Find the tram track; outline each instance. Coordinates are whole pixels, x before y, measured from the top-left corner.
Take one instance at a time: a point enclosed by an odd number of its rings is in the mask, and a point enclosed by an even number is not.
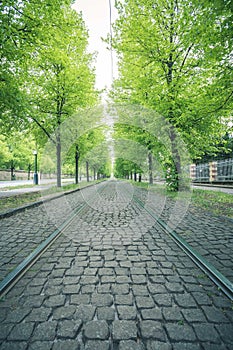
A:
[[[231,300],[233,300],[233,284],[219,271],[193,248],[181,237],[173,230],[160,218],[156,214],[152,208],[144,203],[143,198],[144,194],[143,191],[139,194],[129,192],[129,188],[122,183],[123,187],[122,195],[126,201],[130,198],[134,203],[152,217],[163,232],[169,235],[175,242],[189,257],[223,292]],[[40,257],[61,235],[66,228],[70,225],[77,215],[81,214],[84,209],[90,207],[88,200],[85,200],[84,203],[79,204],[67,219],[44,241],[10,273],[8,274],[0,284],[0,297],[6,294],[28,270]],[[96,192],[95,196],[91,195],[90,198],[92,202],[98,203],[99,198],[98,197],[102,192],[103,196],[106,191],[106,185],[102,185]]]
[[[217,287],[223,291],[225,295],[233,301],[233,284],[218,270],[200,254],[193,248],[181,237],[173,230],[161,219],[157,216],[151,208],[145,206],[142,201],[138,197],[134,197],[135,202],[136,202],[151,216],[155,219],[157,224],[161,227],[163,231],[169,235],[175,242],[191,259],[217,286]]]
[[[182,238],[175,230],[171,229],[167,223],[160,218],[158,216],[150,206],[144,204],[142,200],[134,194],[133,200],[151,216],[163,231],[171,237],[175,242],[190,258],[217,286],[232,302],[233,300],[233,283],[227,278],[206,259],[195,249]],[[146,191],[143,188],[142,191]]]
[[[60,227],[51,234],[50,234],[48,238],[40,244],[37,248],[32,251],[30,255],[25,258],[20,264],[3,279],[0,283],[0,297],[4,296],[17,282],[30,268],[39,258],[53,243],[62,233],[64,229],[68,227],[68,226],[76,216],[84,207],[86,203],[82,203],[72,214],[69,218],[66,219]]]
[[[82,210],[88,206],[87,200],[78,205],[71,213],[66,220],[43,241],[26,257],[22,261],[22,262],[15,267],[12,271],[7,274],[0,283],[0,299],[11,290],[14,286],[23,276],[36,262],[45,251],[60,237],[63,232],[71,223]],[[76,191],[72,191],[68,194],[72,194]],[[85,188],[91,188],[89,186]],[[102,183],[96,184],[101,185]],[[102,189],[100,187],[99,191]]]

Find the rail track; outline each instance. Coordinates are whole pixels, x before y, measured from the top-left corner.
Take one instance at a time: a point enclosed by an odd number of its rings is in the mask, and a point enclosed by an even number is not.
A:
[[[233,284],[219,271],[199,253],[193,248],[178,234],[167,225],[165,221],[162,220],[148,204],[146,206],[144,201],[146,194],[145,190],[137,191],[129,191],[130,187],[129,185],[122,182],[118,187],[121,186],[120,200],[125,206],[129,201],[134,205],[139,207],[141,211],[144,211],[152,217],[156,225],[158,225],[163,232],[171,237],[175,242],[209,278],[216,284],[218,288],[222,290],[227,297],[233,300]],[[74,220],[78,215],[82,215],[84,211],[89,209],[93,210],[93,206],[100,206],[100,212],[104,207],[105,196],[108,192],[108,183],[102,183],[97,186],[95,195],[93,197],[93,193],[86,197],[84,202],[79,204],[60,226],[35,249],[12,271],[4,278],[0,284],[0,297],[1,297],[8,293],[17,282],[51,245],[61,236],[64,231]],[[112,194],[112,202],[114,205],[114,201],[118,194],[116,189]]]
[[[219,271],[215,267],[193,248],[181,237],[173,230],[162,220],[161,220],[151,208],[145,207],[142,201],[136,197],[133,199],[152,216],[163,231],[171,237],[176,243],[193,261],[218,287],[220,289],[233,301],[233,284]]]
[[[23,276],[30,268],[31,266],[35,264],[40,257],[61,235],[65,228],[67,228],[77,215],[80,214],[83,209],[87,207],[87,202],[85,201],[78,204],[68,216],[59,226],[56,230],[55,230],[34,249],[33,249],[31,253],[23,259],[21,263],[20,263],[10,272],[3,279],[0,283],[0,298],[9,292],[13,287]],[[41,205],[45,202],[41,201],[37,205]],[[70,192],[71,195],[76,192],[76,190]],[[84,190],[90,188],[89,186],[83,189]],[[55,197],[50,200],[56,199]],[[101,183],[96,186],[101,185]],[[48,202],[48,200],[45,201]]]

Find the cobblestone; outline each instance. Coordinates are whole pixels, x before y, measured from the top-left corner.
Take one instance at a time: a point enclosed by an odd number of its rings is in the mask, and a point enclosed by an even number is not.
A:
[[[85,347],[85,350],[109,350],[110,348],[110,343],[107,341],[102,341],[98,340],[92,341],[94,340],[88,340]]]
[[[208,257],[208,261],[213,265],[233,283],[233,256],[231,253],[233,250],[233,238],[232,234],[233,220],[230,218],[219,216],[215,216],[209,212],[195,208],[191,204],[189,208],[186,212],[182,220],[176,228],[176,231],[194,248],[200,253]],[[160,211],[160,217],[167,223],[174,206],[174,200],[167,198],[164,202],[164,207],[162,213]],[[156,195],[152,194],[150,204],[154,202],[156,203]],[[153,209],[158,212],[156,205],[153,205]]]
[[[13,341],[28,341],[33,331],[34,327],[34,323],[19,323],[21,324],[16,324],[15,326],[10,333],[8,337],[8,340]]]
[[[56,241],[5,297],[0,304],[0,350],[47,350],[72,350],[186,350],[230,350],[233,346],[233,315],[232,304],[194,264],[180,249],[170,237],[166,235],[150,216],[131,200],[132,185],[115,182],[108,182],[97,187],[99,196],[95,202],[94,188],[88,190],[90,203]],[[16,217],[19,226],[19,219],[33,221],[35,226],[34,219],[21,213]],[[141,193],[141,198],[146,201],[146,191],[134,190]],[[74,195],[72,205],[80,200]],[[12,237],[12,247],[15,242],[15,237]],[[229,265],[227,261],[221,257],[225,262],[225,267]],[[8,248],[5,244],[3,248],[7,252]],[[17,231],[18,238],[21,232]],[[68,214],[65,209],[64,216]]]
[[[124,341],[120,341],[119,346],[119,350],[143,350],[145,349],[143,345],[144,344],[139,344],[138,342],[131,340],[124,340],[126,341],[122,340]]]
[[[135,339],[137,338],[137,328],[135,322],[131,321],[121,320],[123,321],[118,320],[113,322],[113,339],[116,340]]]
[[[160,323],[156,321],[146,320],[140,322],[140,328],[142,337],[148,339],[155,339],[163,341],[165,341],[165,333]]]
[[[97,311],[98,319],[103,320],[109,321],[113,321],[115,318],[115,310],[113,308],[107,307],[100,307],[96,309],[98,310]]]
[[[79,330],[82,324],[82,321],[80,320],[73,321],[71,320],[63,320],[58,322],[57,335],[60,338],[75,338],[77,333]]]
[[[99,320],[101,321],[91,321],[86,323],[84,330],[84,334],[86,338],[91,339],[100,339],[104,340],[108,338],[109,334],[108,324],[103,320]]]

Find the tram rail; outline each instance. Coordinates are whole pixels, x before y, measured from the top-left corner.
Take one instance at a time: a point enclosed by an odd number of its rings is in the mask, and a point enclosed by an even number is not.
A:
[[[43,241],[27,256],[10,272],[4,277],[0,283],[0,298],[9,292],[13,287],[23,276],[36,262],[45,251],[60,237],[62,233],[69,225],[74,219],[87,205],[86,201],[79,204],[71,213],[66,220]],[[34,205],[30,206],[30,208],[41,205],[45,202],[39,201]],[[72,194],[80,190],[73,190],[64,195]],[[50,200],[61,198],[62,195],[55,198],[51,198]],[[46,202],[50,201],[47,198]],[[100,185],[100,183],[96,185]],[[89,186],[85,188],[89,188]],[[20,207],[20,211],[22,211]]]
[[[155,214],[151,208],[145,207],[143,203],[140,199],[135,197],[134,200],[152,216],[156,221],[165,233],[169,234],[169,235],[176,243],[192,260],[218,287],[220,289],[233,301],[233,284],[218,270],[206,259],[193,248],[181,237],[173,230],[162,220]]]

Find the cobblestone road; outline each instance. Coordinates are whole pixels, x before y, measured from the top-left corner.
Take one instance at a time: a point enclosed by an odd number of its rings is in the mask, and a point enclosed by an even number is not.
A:
[[[19,212],[12,216],[4,218],[0,220],[0,249],[1,253],[0,258],[0,281],[16,266],[25,258],[58,227],[62,224],[65,219],[72,213],[75,208],[85,202],[93,193],[93,190],[88,187],[81,191],[77,191],[65,196],[46,202],[42,205],[28,209],[22,212]],[[85,190],[85,200],[83,195]],[[98,186],[102,186],[100,183]]]
[[[149,196],[147,195],[147,191],[144,190],[144,202],[148,202],[149,207],[152,207],[154,211],[161,219],[172,227],[172,223],[168,221],[171,219],[169,218],[178,216],[178,220],[182,216],[182,220],[176,224],[174,228],[177,233],[183,238],[199,253],[204,257],[216,268],[233,283],[233,219],[221,216],[215,216],[207,211],[201,211],[200,209],[194,208],[191,204],[189,207],[189,200],[176,202],[168,197],[150,192]],[[140,189],[136,189],[136,195],[139,195],[143,191]]]
[[[197,349],[220,350],[233,348],[233,315],[232,304],[177,246],[169,236],[165,235],[150,216],[131,201],[133,190],[131,186],[115,182],[107,182],[98,195],[93,188],[93,197],[88,196],[84,191],[83,197],[90,204],[76,218],[63,234],[25,275],[0,303],[0,350],[68,349],[113,350],[170,350]]]

